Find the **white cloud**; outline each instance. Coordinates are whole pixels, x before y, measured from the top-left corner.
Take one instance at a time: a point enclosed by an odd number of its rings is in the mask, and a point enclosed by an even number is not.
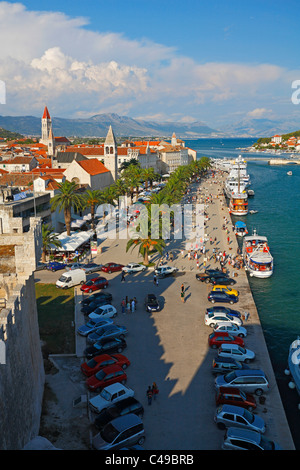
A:
[[[272,114],[272,110],[269,110],[265,108],[257,108],[253,110],[248,112],[247,115],[248,117],[255,118],[261,118],[266,116],[270,117],[270,114]]]
[[[4,114],[32,114],[39,115],[47,103],[52,115],[69,116],[86,116],[104,112],[113,112],[135,116],[182,120],[205,120],[209,109],[217,110],[230,103],[231,113],[257,106],[250,113],[261,113],[269,108],[263,102],[267,90],[272,99],[272,87],[280,88],[280,84],[287,82],[288,72],[282,68],[271,64],[244,64],[212,62],[200,64],[188,57],[178,57],[176,49],[146,40],[130,40],[121,34],[96,32],[88,29],[88,19],[83,17],[72,18],[60,12],[44,12],[30,11],[20,3],[0,2],[0,44],[6,44],[0,50],[0,79],[6,83],[7,96]]]

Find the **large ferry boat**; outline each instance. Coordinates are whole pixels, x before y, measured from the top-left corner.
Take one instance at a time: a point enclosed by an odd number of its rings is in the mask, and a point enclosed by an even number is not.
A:
[[[273,258],[271,254],[269,249],[267,237],[257,235],[255,230],[253,235],[244,237],[243,244],[243,258],[245,266],[245,269],[249,272],[250,276],[261,278],[266,278],[270,277],[273,273]]]

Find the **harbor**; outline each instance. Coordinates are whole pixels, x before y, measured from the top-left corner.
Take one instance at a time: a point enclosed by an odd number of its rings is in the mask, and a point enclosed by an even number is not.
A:
[[[130,332],[126,354],[132,362],[128,371],[128,386],[135,390],[135,397],[145,405],[144,423],[146,435],[144,449],[149,450],[221,450],[225,435],[214,423],[216,387],[212,367],[217,351],[209,346],[208,338],[212,331],[204,322],[205,310],[212,306],[207,298],[212,286],[197,280],[196,275],[205,269],[213,269],[220,266],[212,257],[213,249],[235,256],[239,248],[236,236],[232,230],[226,199],[222,192],[225,177],[210,177],[191,184],[187,198],[206,204],[205,251],[197,259],[190,257],[184,240],[169,240],[166,249],[171,256],[166,263],[179,269],[175,276],[160,279],[156,285],[153,281],[153,269],[149,268],[143,273],[127,276],[125,282],[120,282],[120,273],[109,274],[109,291],[113,296],[113,303],[118,307],[125,296],[136,296],[138,301],[136,312],[125,315],[119,314],[118,323],[125,325]],[[255,361],[249,366],[264,370],[270,385],[268,392],[261,397],[256,397],[257,406],[255,413],[263,418],[267,424],[266,438],[276,441],[284,450],[294,450],[293,441],[280,396],[256,306],[250,288],[246,272],[242,269],[229,267],[230,274],[237,281],[236,286],[239,292],[239,300],[235,307],[243,314],[248,313],[249,317],[243,321],[247,332],[245,346],[255,352]],[[107,240],[102,244],[102,253],[94,260],[98,262],[141,262],[136,252],[125,253],[126,240]],[[162,303],[161,311],[148,314],[143,309],[143,298],[152,291]],[[146,403],[145,391],[154,379],[160,390],[157,400],[149,408]],[[185,302],[181,303],[180,290],[183,283],[185,292]],[[39,272],[39,277],[48,276],[55,277],[54,273]],[[223,227],[229,230],[229,242],[227,232]],[[154,257],[152,261],[160,261]]]

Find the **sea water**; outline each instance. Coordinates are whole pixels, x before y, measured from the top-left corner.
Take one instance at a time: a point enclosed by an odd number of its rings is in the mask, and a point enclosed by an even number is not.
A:
[[[289,379],[285,374],[290,343],[300,334],[300,245],[299,241],[300,231],[300,165],[287,165],[273,166],[268,164],[268,160],[275,156],[267,153],[251,153],[240,150],[251,145],[258,139],[200,139],[185,142],[187,146],[197,151],[198,158],[205,156],[216,158],[235,158],[239,155],[249,159],[247,169],[251,179],[251,189],[255,191],[255,196],[249,199],[249,210],[254,209],[258,213],[241,218],[246,224],[250,235],[255,228],[257,233],[268,238],[271,253],[274,259],[274,274],[268,279],[249,278],[250,287],[256,304],[275,375],[296,448],[300,450],[300,411],[297,406],[300,402],[300,398],[295,390],[291,390],[288,386]],[[292,176],[287,175],[287,171],[292,171]]]

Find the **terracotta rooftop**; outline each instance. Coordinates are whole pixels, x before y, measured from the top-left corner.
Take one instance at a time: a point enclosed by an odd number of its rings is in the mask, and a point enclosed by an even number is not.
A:
[[[102,162],[101,162],[95,158],[96,159],[91,159],[79,161],[76,163],[79,165],[89,174],[92,176],[95,175],[108,172],[110,171],[104,166]]]

